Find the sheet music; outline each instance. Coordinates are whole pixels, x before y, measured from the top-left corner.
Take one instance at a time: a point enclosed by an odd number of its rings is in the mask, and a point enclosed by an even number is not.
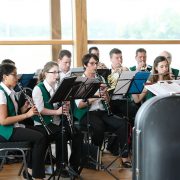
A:
[[[158,95],[174,94],[179,94],[180,92],[180,86],[179,84],[172,81],[173,82],[169,81],[158,81],[160,82],[151,85],[147,85],[144,87],[153,93],[153,94]]]
[[[116,87],[114,91],[114,95],[117,95],[115,96],[122,94],[126,94],[128,90],[131,83],[131,81],[137,72],[135,71],[123,71],[120,75],[120,76],[117,83]]]

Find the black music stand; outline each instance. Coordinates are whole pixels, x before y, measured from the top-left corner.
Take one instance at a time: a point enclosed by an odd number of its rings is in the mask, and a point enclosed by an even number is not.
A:
[[[113,93],[113,95],[125,95],[127,98],[127,119],[129,119],[128,110],[128,96],[126,95],[133,94],[140,94],[142,91],[144,87],[144,85],[148,79],[150,72],[142,71],[137,72],[133,71],[123,71],[120,75],[117,81],[117,83],[115,89]],[[105,169],[108,169],[121,155],[122,151],[119,145],[119,156],[114,159],[110,164],[105,167]],[[127,128],[127,132],[128,134],[128,130]]]
[[[86,99],[90,97],[92,97],[99,87],[100,82],[95,79],[90,79],[83,77],[67,77],[66,79],[65,77],[59,85],[56,91],[49,101],[49,103],[53,103],[65,101],[70,101],[74,99]],[[70,176],[73,177],[75,176],[81,178],[79,174],[78,174],[70,167],[64,162],[62,162],[63,168],[67,170]],[[63,119],[62,122],[62,143],[63,141],[63,135],[64,131],[63,124]],[[60,169],[59,173],[58,178],[59,179],[63,169]],[[48,178],[50,179],[55,176],[55,173]],[[63,150],[62,151],[62,158],[63,156]],[[61,148],[63,149],[63,147]]]
[[[77,87],[75,86],[79,83],[76,82],[75,84],[76,77],[67,77],[62,80],[62,81],[59,85],[56,91],[52,97],[50,98],[49,103],[59,103],[65,101],[67,101],[71,99],[73,95],[72,93],[75,88],[76,89]],[[64,161],[63,144],[65,143],[62,143],[62,168],[61,167],[58,175],[58,179],[59,179],[64,168],[65,169],[66,169],[72,180],[75,177],[73,176],[79,177],[81,180],[81,177],[66,163]],[[64,129],[64,125],[63,121],[64,121],[62,118],[62,126],[61,130],[62,136],[62,142],[63,142]],[[54,172],[48,179],[48,180],[55,176],[56,174],[56,172]],[[73,90],[73,86],[74,88]],[[63,104],[62,105],[63,107]],[[63,116],[62,117],[63,119]]]
[[[80,169],[80,173],[84,167],[84,165],[87,163],[89,166],[94,165],[92,166],[97,166],[102,169],[109,173],[111,175],[113,174],[108,171],[108,170],[103,167],[105,166],[95,160],[91,155],[90,152],[90,144],[89,140],[90,134],[90,124],[89,111],[90,105],[88,99],[91,98],[101,98],[98,96],[93,95],[99,90],[101,82],[97,78],[93,79],[91,78],[87,80],[84,87],[82,88],[81,89],[80,93],[82,98],[80,99],[84,99],[84,102],[87,102],[87,153],[83,160],[83,165]]]
[[[108,77],[111,73],[111,69],[97,69],[97,73],[101,76],[107,81],[108,81]]]

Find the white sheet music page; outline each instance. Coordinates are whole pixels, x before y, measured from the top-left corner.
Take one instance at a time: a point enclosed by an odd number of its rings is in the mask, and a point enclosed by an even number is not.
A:
[[[144,87],[153,93],[153,94],[158,95],[174,94],[180,94],[180,87],[179,83],[178,83],[171,81],[158,81],[160,82],[151,85],[147,85]]]

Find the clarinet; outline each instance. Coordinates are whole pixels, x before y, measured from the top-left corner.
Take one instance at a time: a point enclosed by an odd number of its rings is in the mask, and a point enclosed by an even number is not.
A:
[[[73,130],[72,119],[70,114],[68,110],[65,114],[67,118],[68,123],[70,130],[71,135],[73,135]],[[62,104],[62,110],[64,105],[66,106],[66,102],[64,100]]]
[[[111,108],[109,102],[103,99],[104,100],[102,100],[106,110],[107,110],[108,116],[112,116],[113,114],[111,110]],[[103,80],[101,76],[96,72],[96,75],[101,83],[103,83]]]
[[[49,129],[44,120],[41,114],[38,112],[38,116],[40,120],[41,123],[45,129],[48,135],[52,134],[53,132],[52,133],[51,129]],[[25,98],[29,103],[31,107],[34,106],[34,105],[31,98],[25,93],[20,83],[17,84],[17,85],[19,88],[21,92],[22,93],[24,93],[22,94],[26,97]]]
[[[73,127],[72,123],[73,125],[72,120],[70,113],[68,112],[70,111],[66,112],[66,114],[65,114],[67,118],[68,123],[70,130],[71,135],[73,135]],[[64,100],[61,105],[62,105],[62,109],[63,111],[63,106],[67,104],[66,103]],[[60,83],[60,78],[58,78],[57,81],[57,85],[61,84]],[[60,107],[60,103],[58,103],[58,107]],[[71,75],[68,77],[72,77],[72,73]]]

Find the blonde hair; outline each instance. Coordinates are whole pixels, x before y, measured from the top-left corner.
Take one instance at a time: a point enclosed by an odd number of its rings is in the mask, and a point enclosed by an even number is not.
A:
[[[53,61],[51,61],[47,62],[44,66],[44,67],[39,74],[38,81],[38,82],[42,82],[45,78],[45,74],[47,71],[48,73],[50,69],[55,66],[59,67],[57,62]]]

